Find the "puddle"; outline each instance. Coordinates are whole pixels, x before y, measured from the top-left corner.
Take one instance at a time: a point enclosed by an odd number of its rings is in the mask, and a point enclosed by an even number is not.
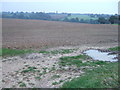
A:
[[[91,49],[83,52],[85,53],[85,54],[91,57],[95,60],[106,61],[115,62],[119,60],[117,58],[116,60],[117,54],[111,55],[107,55],[112,52],[102,52],[98,50],[95,50]]]

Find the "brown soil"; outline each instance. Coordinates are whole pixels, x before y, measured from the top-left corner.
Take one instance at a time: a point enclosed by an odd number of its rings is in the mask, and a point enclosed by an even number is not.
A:
[[[3,28],[2,32],[3,38],[3,47],[20,48],[39,48],[47,46],[47,47],[66,46],[85,45],[90,44],[88,45],[95,46],[105,46],[117,44],[118,40],[118,26],[116,25],[110,25],[104,24],[106,25],[98,24],[82,24],[78,23],[60,22],[52,21],[34,20],[29,20],[11,19],[4,19],[2,20]]]

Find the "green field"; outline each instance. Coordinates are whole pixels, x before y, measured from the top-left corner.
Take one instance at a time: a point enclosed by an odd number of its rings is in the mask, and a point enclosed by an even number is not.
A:
[[[79,18],[80,21],[82,19],[87,20],[91,20],[89,19],[97,20],[99,18],[94,17],[96,18],[91,17],[87,15],[72,15],[67,17],[68,19],[75,18]]]

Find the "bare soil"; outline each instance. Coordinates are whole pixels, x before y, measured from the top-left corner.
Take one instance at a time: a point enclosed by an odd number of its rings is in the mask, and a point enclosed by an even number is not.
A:
[[[29,20],[11,19],[3,19],[2,22],[3,30],[2,30],[3,42],[2,40],[3,47],[18,48],[38,48],[47,47],[66,46],[74,46],[83,45],[100,46],[104,46],[113,45],[117,44],[118,40],[118,27],[117,25],[103,24],[83,24],[77,23],[61,22],[51,21],[33,20]]]

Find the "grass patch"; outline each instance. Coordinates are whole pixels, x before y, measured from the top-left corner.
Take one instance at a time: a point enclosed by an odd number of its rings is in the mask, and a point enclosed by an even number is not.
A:
[[[48,70],[52,71],[56,70],[56,69],[53,65],[53,67]]]
[[[42,78],[40,76],[36,76],[35,79],[40,80]]]
[[[0,56],[2,56],[2,49],[0,49]]]
[[[22,50],[14,49],[2,48],[2,50],[0,50],[0,55],[4,57],[8,56],[12,56],[19,55],[27,53],[32,53],[34,51],[30,50]]]
[[[80,59],[85,59],[89,56],[83,55],[80,55],[76,56],[69,56],[59,58],[62,60],[67,60]]]
[[[117,88],[119,84],[118,81],[118,63],[108,63],[105,65],[100,66],[102,67],[95,68],[92,70],[86,70],[86,72],[80,77],[74,79],[68,82],[64,83],[62,87],[60,88]]]
[[[109,48],[109,50],[114,51],[120,51],[120,46],[117,47]]]
[[[22,87],[26,87],[26,84],[23,82],[19,82],[19,86]]]
[[[60,49],[62,50],[58,50],[48,51],[39,51],[39,53],[48,54],[64,54],[71,53],[76,49]]]
[[[101,61],[96,61],[98,60],[94,61],[93,60],[89,61],[83,62],[85,60],[90,56],[83,55],[79,55],[77,56],[71,56],[61,57],[60,60],[59,65],[63,66],[70,65],[68,66],[72,65],[76,65],[77,67],[84,66],[91,66],[104,65],[108,63],[109,62]]]
[[[52,85],[56,85],[60,83],[58,82],[53,82]]]
[[[60,54],[58,53],[63,54],[72,53],[74,50],[75,49],[63,49],[59,50],[55,50],[50,52],[53,54]]]
[[[104,65],[110,62],[100,61],[95,61],[91,63],[99,65]]]
[[[76,56],[71,56],[61,57],[60,60],[59,64],[63,66],[69,65],[73,65],[80,66],[82,63],[82,59],[86,59],[88,57],[85,55],[80,55]]]
[[[79,66],[77,67],[84,66],[91,66],[89,67],[95,66],[95,67],[99,65],[105,65],[109,63],[110,62],[98,61],[87,61],[87,62],[79,64]]]
[[[48,51],[39,51],[39,53],[47,54],[51,53]]]
[[[41,76],[47,73],[46,70],[49,68],[41,68],[44,70],[40,73],[38,74]]]
[[[35,67],[29,67],[21,72],[25,73],[30,72],[35,72],[37,68]]]
[[[71,53],[76,49],[64,49],[51,51],[37,51],[31,50],[27,50],[13,49],[4,48],[0,49],[0,56],[6,57],[9,56],[13,56],[20,55],[28,53],[32,53],[35,52],[45,54],[64,54]]]

